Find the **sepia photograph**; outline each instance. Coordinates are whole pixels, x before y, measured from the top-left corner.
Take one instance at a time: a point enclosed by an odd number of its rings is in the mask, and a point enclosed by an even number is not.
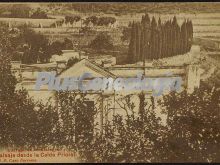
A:
[[[54,2],[0,2],[0,163],[220,163],[220,2]]]

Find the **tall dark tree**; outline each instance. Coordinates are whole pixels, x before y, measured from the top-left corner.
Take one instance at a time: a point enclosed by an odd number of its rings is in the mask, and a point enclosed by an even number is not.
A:
[[[130,41],[131,36],[132,24],[127,27],[125,27],[123,28],[121,40],[124,41]]]
[[[143,55],[145,59],[148,59],[150,54],[150,46],[151,30],[150,19],[147,13],[145,16],[145,24],[143,24],[143,28],[144,42],[144,51]]]
[[[169,51],[169,23],[167,20],[164,26],[165,34],[165,55],[164,53],[165,57],[168,57]]]
[[[141,23],[138,22],[133,24],[133,26],[131,29],[131,36],[129,50],[129,56],[131,56],[131,51],[135,52],[133,58],[134,56],[133,62],[142,61],[144,57],[144,59],[156,59],[173,56],[186,53],[190,51],[192,45],[193,35],[193,26],[191,21],[187,20],[182,23],[181,27],[178,25],[176,16],[174,16],[172,20],[165,21],[162,25],[160,17],[157,24],[154,16],[151,21],[148,14],[142,15]],[[133,28],[133,33],[132,31]],[[135,43],[135,48],[134,46]]]
[[[177,56],[179,54],[181,54],[181,30],[179,26],[178,25],[176,30],[177,30],[176,36],[176,40],[177,44],[176,45],[176,50],[177,48],[176,52]]]
[[[173,42],[172,37],[173,33],[172,35],[172,23],[170,19],[168,22],[168,41],[167,39],[168,45],[168,57],[172,56],[173,52],[172,51]]]
[[[165,56],[165,52],[166,52],[165,48],[166,44],[166,35],[165,26],[163,23],[161,27],[162,43],[162,47],[161,50],[162,48],[161,53],[161,58],[164,58]]]
[[[162,25],[161,20],[159,17],[158,24],[158,41],[157,39],[158,43],[157,41],[158,45],[158,48],[157,55],[158,53],[157,57],[160,58],[162,57],[162,45],[163,47],[162,43],[163,45],[162,36]]]
[[[136,52],[136,34],[135,23],[133,22],[132,24],[131,37],[129,45],[128,56],[128,63],[133,63],[135,62]]]
[[[172,42],[173,40],[172,45],[172,55],[176,55],[177,53],[177,47],[178,43],[177,39],[178,27],[176,16],[174,16],[172,22]]]
[[[193,29],[192,22],[189,20],[188,19],[186,23],[187,29],[187,51],[190,51],[193,40]]]
[[[157,33],[157,25],[155,17],[153,17],[151,23],[151,33],[150,48],[150,54],[151,52],[150,57],[150,59],[155,59],[157,46],[157,39],[156,41]]]
[[[187,34],[186,20],[185,19],[181,27],[181,54],[182,54],[186,53],[187,47],[187,37],[188,39]]]
[[[141,44],[140,46],[141,38],[141,28],[140,23],[136,23],[135,25],[136,35],[136,56],[135,57],[136,61],[139,61],[141,58],[141,52],[140,48]]]
[[[145,38],[143,26],[142,25],[141,29],[142,27],[141,32],[140,47],[140,59],[141,61],[144,60],[145,46]]]

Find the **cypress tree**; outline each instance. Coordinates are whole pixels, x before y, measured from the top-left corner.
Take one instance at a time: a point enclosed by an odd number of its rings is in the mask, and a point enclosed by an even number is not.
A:
[[[145,47],[144,43],[145,45],[145,40],[144,36],[145,38],[143,26],[141,29],[141,37],[140,41],[141,39],[140,44],[140,60],[142,61],[144,58],[144,54],[145,50],[144,45]]]
[[[166,49],[166,57],[170,56],[169,55],[170,50],[169,46],[170,40],[169,27],[170,29],[169,25],[169,21],[167,21],[167,25],[166,30],[167,31],[166,34],[166,44],[167,42]]]
[[[151,53],[150,44],[151,40],[150,42],[151,38],[151,22],[148,14],[146,14],[145,17],[145,21],[146,23],[144,29],[144,57],[145,59],[149,59]]]
[[[140,55],[142,60],[143,60],[144,52],[144,48],[145,44],[144,46],[145,42],[145,30],[144,32],[146,25],[145,15],[143,15],[141,21],[141,35],[140,50]]]
[[[141,24],[144,24],[145,20],[145,15],[142,15]]]
[[[131,37],[129,45],[128,57],[127,62],[129,63],[133,63],[135,62],[136,52],[136,33],[135,24],[133,21],[132,26],[131,33]]]
[[[164,25],[164,57],[167,57],[168,55],[168,38],[167,40],[168,36],[168,22],[166,21]]]
[[[187,26],[187,51],[190,51],[192,45],[193,39],[193,29],[192,22],[188,20],[187,21],[186,26],[187,24],[186,28]]]
[[[165,43],[166,45],[165,36],[165,28],[163,23],[161,26],[161,34],[162,38],[161,36],[162,43],[161,54],[161,58],[164,58],[165,56]]]
[[[187,34],[186,25],[186,21],[185,19],[181,27],[181,41],[182,39],[181,44],[181,54],[183,54],[187,52]]]
[[[183,31],[184,27],[183,26],[183,22],[180,28],[180,54],[183,54],[184,50],[184,46],[183,35]]]
[[[176,44],[177,48],[176,46],[177,50],[176,53],[179,54],[181,54],[181,38],[180,27],[178,24],[177,29],[177,34],[176,38],[177,36],[176,40],[177,46]]]
[[[147,12],[143,18],[145,23],[148,23],[146,24],[150,23],[150,18]]]
[[[167,32],[168,30],[167,35],[167,56],[170,57],[171,56],[172,42],[172,33],[171,35],[172,31],[171,27],[172,29],[171,25],[171,21],[169,20],[167,23]]]
[[[141,52],[140,49],[141,35],[141,28],[140,23],[136,23],[135,26],[136,24],[135,28],[136,32],[136,51],[135,62],[139,61],[141,59],[140,52]]]
[[[156,35],[157,31],[156,33],[157,25],[155,18],[156,17],[153,17],[151,23],[151,37],[150,44],[151,50],[150,59],[155,59],[156,53],[156,44],[157,46],[156,39]]]
[[[131,37],[129,45],[128,59],[132,63],[146,59],[156,59],[163,58],[185,53],[190,51],[192,43],[193,37],[193,26],[191,21],[187,20],[182,23],[181,27],[178,25],[176,16],[174,16],[172,20],[165,21],[162,25],[160,17],[156,23],[155,17],[152,17],[152,20],[150,20],[149,15],[145,14],[142,18],[141,22],[132,23],[131,33]]]
[[[187,18],[186,25],[187,41],[187,45],[186,50],[188,52],[190,48],[190,30],[189,25],[189,21]]]
[[[177,55],[177,26],[178,26],[176,17],[174,16],[172,23],[172,56],[175,55]]]
[[[190,20],[189,24],[190,28],[190,36],[193,40],[193,24],[191,20]]]
[[[158,52],[156,53],[158,53],[157,57],[159,58],[157,59],[161,58],[162,54],[162,43],[163,45],[162,36],[162,29],[161,20],[159,16],[158,23]]]

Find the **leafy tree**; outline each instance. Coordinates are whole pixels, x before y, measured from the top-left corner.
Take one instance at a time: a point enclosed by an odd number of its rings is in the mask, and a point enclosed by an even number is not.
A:
[[[89,46],[91,47],[89,48],[92,48],[96,50],[109,50],[113,49],[113,43],[111,38],[110,35],[109,35],[105,33],[102,33],[98,34],[96,38],[91,42]]]
[[[84,23],[87,27],[90,22],[94,25],[97,25],[98,23],[99,18],[96,16],[89,16],[91,17],[87,17],[84,21],[83,23]]]
[[[97,25],[100,26],[108,26],[110,24],[114,24],[116,21],[117,20],[113,17],[100,17],[98,20],[98,21]]]
[[[161,162],[219,162],[220,128],[219,111],[220,89],[203,87],[190,94],[185,91],[178,93],[172,93],[169,95],[165,95],[162,102],[160,103],[163,107],[164,113],[167,114],[167,125],[161,125],[161,119],[156,116],[155,111],[155,107],[150,108],[146,108],[146,103],[140,96],[140,101],[144,104],[140,104],[140,109],[142,109],[142,115],[141,116],[130,113],[123,117],[119,115],[114,116],[113,122],[107,123],[103,134],[99,133],[94,134],[92,142],[85,144],[85,146],[81,148],[81,155],[84,160],[91,162]],[[127,95],[125,106],[121,106],[122,109],[126,107],[126,111],[133,112],[134,106]]]
[[[51,55],[57,54],[60,55],[62,54],[62,50],[73,49],[73,44],[71,40],[67,38],[65,38],[64,41],[61,41],[57,40],[51,43],[48,47],[48,54]]]
[[[50,54],[48,52],[49,40],[43,34],[39,33],[36,32],[26,26],[21,26],[20,29],[20,33],[15,37],[21,39],[19,40],[20,42],[15,43],[15,45],[23,47],[24,55],[23,54],[22,61],[24,63],[36,63],[39,58],[41,62],[49,61],[47,60],[50,58]],[[25,44],[28,46],[24,47],[22,46]]]
[[[62,20],[58,20],[50,25],[50,27],[54,28],[62,26],[65,21],[64,19],[60,19]]]
[[[34,31],[30,29],[23,29],[23,34],[22,34],[24,38],[24,41],[28,44],[30,48],[37,50],[39,50],[41,48],[45,49],[48,45],[48,40],[43,34],[37,33]]]
[[[11,51],[11,37],[8,29],[6,25],[5,24],[1,24],[0,29],[0,68],[0,102],[10,97],[13,93],[15,88],[16,80],[14,76],[12,75],[11,71],[11,67],[10,62],[12,49]]]
[[[46,106],[39,103],[34,103],[28,96],[26,91],[22,90],[15,90],[17,82],[11,70],[11,65],[10,60],[11,60],[9,45],[10,47],[10,35],[7,34],[7,29],[2,29],[1,37],[2,41],[0,47],[1,52],[0,53],[0,108],[0,147],[33,147],[36,145],[44,145],[51,144],[55,141],[53,131],[54,125],[57,121],[57,116],[53,106],[49,106],[51,105]]]
[[[88,26],[88,25],[90,22],[95,26],[108,26],[110,24],[114,24],[116,21],[117,20],[113,17],[103,17],[89,16],[91,17],[87,17],[84,21],[84,24]]]
[[[10,62],[10,58],[6,56],[6,55],[1,52],[0,57],[0,79],[1,83],[0,86],[0,102],[1,102],[7,99],[11,99],[12,94],[13,95],[15,88],[16,83],[17,83],[16,79],[11,72],[11,65],[7,64]]]
[[[65,38],[64,41],[63,46],[64,44],[64,49],[73,49],[73,44],[71,40],[67,38]]]
[[[112,122],[108,122],[104,127],[104,133],[102,134],[98,132],[94,134],[92,142],[87,144],[81,151],[81,158],[86,161],[93,162],[128,162],[153,162],[159,160],[160,156],[159,154],[162,147],[164,143],[162,137],[166,128],[161,125],[160,118],[156,117],[155,111],[152,110],[145,107],[146,103],[145,101],[142,109],[144,109],[142,118],[134,113],[134,105],[131,101],[130,96],[126,96],[123,100],[126,100],[125,105],[121,107],[127,107],[124,109],[122,108],[121,110],[126,110],[127,115],[123,117],[120,115],[115,115]]]
[[[52,55],[57,54],[59,55],[63,53],[62,52],[61,50],[63,49],[63,43],[62,42],[57,40],[57,41],[52,42],[49,47],[49,50]]]
[[[130,41],[131,35],[131,27],[124,27],[122,33],[122,35],[121,40],[124,41]]]
[[[93,118],[95,114],[91,104],[87,104],[91,102],[86,101],[86,94],[79,94],[72,92],[60,91],[62,92],[57,92],[58,103],[59,107],[59,111],[60,121],[57,128],[57,135],[62,137],[61,139],[60,137],[59,145],[63,145],[71,149],[78,149],[78,151],[82,150],[82,147],[86,147],[91,140],[93,133],[93,125],[94,127],[93,121],[94,123]]]
[[[31,18],[38,19],[47,19],[48,17],[45,11],[43,11],[39,8],[37,8],[37,9],[31,16]]]
[[[74,21],[77,22],[81,20],[81,17],[76,15],[75,17],[74,15]]]
[[[219,111],[220,107],[219,103],[220,97],[220,91],[214,87],[210,88],[206,86],[202,86],[199,90],[198,88],[194,93],[188,95],[186,91],[179,93],[173,93],[164,97],[164,101],[163,103],[165,112],[168,116],[167,121],[168,125],[167,140],[167,148],[168,148],[166,161],[171,162],[218,162],[220,161],[219,157],[220,153],[219,149],[220,145],[220,126],[220,120]]]
[[[48,144],[53,144],[55,141],[55,135],[53,132],[54,127],[57,122],[58,118],[56,111],[54,111],[54,107],[50,106],[46,106],[41,104],[35,103],[30,99],[25,91],[19,90],[21,91],[16,91],[7,98],[3,101],[1,101],[0,108],[1,109],[0,114],[0,121],[1,125],[0,132],[0,140],[1,138],[0,145],[2,147],[36,147],[45,146]]]
[[[72,24],[81,20],[81,17],[76,15],[77,16],[65,16],[65,22],[66,24],[69,23],[72,25],[74,25]]]

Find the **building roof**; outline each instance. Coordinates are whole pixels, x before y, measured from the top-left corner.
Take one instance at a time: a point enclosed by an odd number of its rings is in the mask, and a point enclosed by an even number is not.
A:
[[[58,77],[62,78],[67,77],[79,77],[83,75],[85,73],[91,73],[93,77],[110,77],[115,78],[116,76],[112,73],[108,71],[102,67],[95,63],[90,61],[87,59],[83,59],[81,60],[68,69],[62,72],[61,73]]]

